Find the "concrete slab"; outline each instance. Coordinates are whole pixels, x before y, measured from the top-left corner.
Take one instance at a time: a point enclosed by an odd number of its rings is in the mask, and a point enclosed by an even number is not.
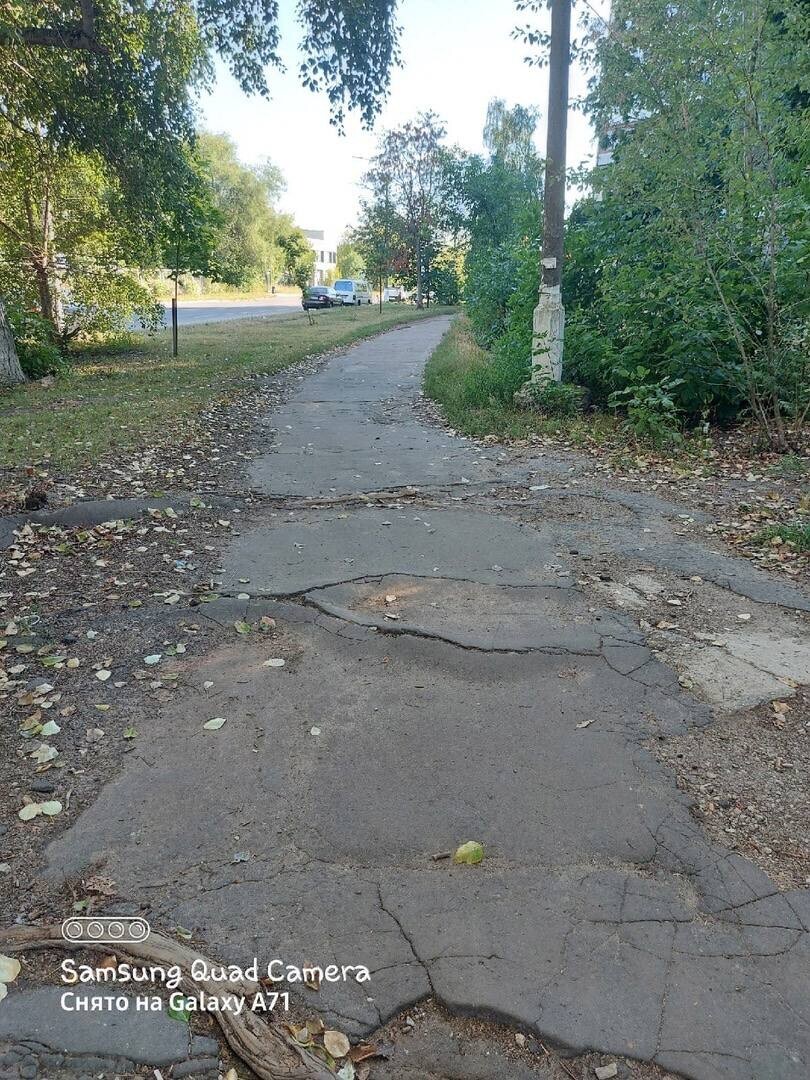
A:
[[[394,332],[335,358],[270,419],[279,443],[258,461],[252,478],[266,491],[298,495],[383,487],[420,478],[441,507],[265,507],[226,552],[224,589],[260,598],[204,604],[193,616],[231,631],[219,648],[195,660],[195,679],[212,683],[205,698],[179,692],[159,717],[145,716],[119,775],[48,850],[47,878],[53,885],[91,865],[102,867],[128,902],[143,906],[158,927],[186,926],[223,961],[367,964],[371,983],[348,979],[313,992],[291,987],[301,1003],[352,1034],[363,1034],[428,995],[461,1014],[503,1018],[560,1046],[618,1054],[677,1069],[692,1080],[805,1080],[810,1068],[810,1021],[806,1009],[809,912],[798,893],[780,894],[764,871],[708,839],[670,773],[656,763],[645,744],[708,723],[711,712],[678,684],[677,673],[651,656],[630,612],[612,612],[616,598],[582,597],[574,554],[605,551],[652,566],[700,576],[764,604],[810,608],[801,591],[743,562],[676,537],[666,508],[618,496],[622,525],[602,509],[594,522],[580,504],[563,520],[549,512],[533,527],[473,501],[459,509],[441,491],[461,479],[557,476],[571,465],[549,455],[503,467],[497,453],[478,454],[470,444],[402,418],[417,389],[423,362],[447,325],[439,319]],[[751,665],[774,645],[751,636],[738,639],[728,659],[756,674],[760,692],[777,676]],[[270,611],[279,622],[279,637],[232,634],[233,620]],[[474,868],[441,857],[469,838],[483,843],[486,858]],[[494,1080],[507,1074],[500,1058],[459,1076]],[[267,650],[282,647],[286,666],[266,669]],[[204,732],[203,721],[214,714],[228,718],[219,732]],[[448,1070],[425,1043],[425,1068]],[[649,513],[650,535],[627,522]],[[796,654],[768,660],[771,666],[802,661]]]
[[[375,580],[333,586],[307,592],[308,601],[336,617],[392,633],[411,633],[488,651],[541,651],[598,655],[606,638],[640,646],[644,638],[628,620],[608,613],[593,616],[583,595],[574,589],[489,585],[467,580],[428,579],[389,575]],[[633,667],[650,658],[649,651],[642,649],[643,659],[635,657]]]
[[[249,578],[252,594],[288,595],[319,587],[392,574],[402,574],[430,578],[456,578],[489,584],[544,585],[567,589],[573,587],[570,564],[559,557],[541,534],[531,527],[500,517],[460,510],[440,510],[368,508],[347,513],[337,508],[325,511],[302,511],[270,520],[258,528],[247,530],[228,548],[224,584],[228,589],[237,586],[240,578]]]
[[[204,1057],[218,1056],[219,1046],[216,1040],[195,1036],[193,1054],[190,1054],[190,1038],[188,1026],[170,1018],[164,1010],[149,1012],[129,1008],[124,1011],[102,1009],[94,1012],[74,1010],[71,1000],[65,1008],[61,1000],[64,993],[93,996],[111,1002],[117,997],[103,987],[85,984],[80,987],[42,987],[23,990],[12,988],[0,1011],[0,1040],[10,1039],[17,1043],[31,1040],[52,1051],[69,1055],[117,1057],[136,1064],[167,1065],[186,1061],[195,1056]]]

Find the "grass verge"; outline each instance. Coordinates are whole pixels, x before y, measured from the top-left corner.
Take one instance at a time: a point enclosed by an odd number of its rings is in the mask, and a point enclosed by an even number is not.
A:
[[[429,360],[425,370],[424,389],[426,394],[440,405],[448,422],[458,431],[477,437],[490,435],[511,439],[527,438],[532,435],[559,436],[574,444],[599,442],[603,438],[616,434],[619,424],[615,417],[602,414],[591,414],[588,418],[566,417],[552,418],[518,409],[502,401],[492,391],[491,356],[473,340],[469,322],[464,315],[459,315],[453,322],[449,331]]]
[[[10,469],[45,461],[59,470],[72,470],[112,452],[124,452],[153,442],[163,444],[181,435],[183,427],[194,422],[201,410],[236,391],[248,376],[273,374],[304,359],[352,343],[399,324],[453,310],[435,307],[424,311],[391,304],[380,313],[376,307],[340,309],[314,313],[311,321],[304,313],[200,324],[180,328],[180,356],[172,359],[169,332],[113,346],[79,351],[69,372],[49,386],[36,383],[0,393],[0,467]]]
[[[753,542],[763,545],[767,544],[777,546],[781,544],[789,544],[797,552],[810,552],[810,523],[804,524],[799,523],[793,524],[786,524],[769,526],[754,536]]]

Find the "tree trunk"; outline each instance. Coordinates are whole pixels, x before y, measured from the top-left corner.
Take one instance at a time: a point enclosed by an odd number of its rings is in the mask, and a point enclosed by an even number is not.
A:
[[[54,338],[58,338],[60,330],[57,318],[51,281],[49,271],[44,261],[37,260],[34,264],[34,270],[39,298],[40,313],[44,319],[48,321],[52,328]]]
[[[21,368],[11,330],[5,315],[5,310],[1,299],[0,302],[0,385],[16,385],[27,381]]]
[[[421,253],[421,238],[417,232],[415,249],[416,261],[416,307],[421,309],[423,305],[422,290],[422,276]]]

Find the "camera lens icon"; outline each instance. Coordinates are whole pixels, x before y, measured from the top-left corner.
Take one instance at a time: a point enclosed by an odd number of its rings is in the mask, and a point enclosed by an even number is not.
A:
[[[150,924],[142,917],[106,917],[102,916],[88,917],[73,916],[63,921],[61,931],[64,940],[73,944],[128,944],[144,942],[151,932]]]

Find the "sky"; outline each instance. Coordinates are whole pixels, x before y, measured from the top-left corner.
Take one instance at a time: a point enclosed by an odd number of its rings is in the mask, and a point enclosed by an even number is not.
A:
[[[541,155],[545,138],[548,69],[525,65],[526,47],[510,35],[516,25],[527,21],[526,15],[517,13],[511,0],[400,0],[402,67],[394,71],[389,95],[372,132],[365,131],[352,115],[342,136],[330,124],[327,98],[300,87],[297,75],[296,47],[299,36],[292,2],[281,4],[282,51],[288,71],[269,70],[270,100],[246,96],[222,67],[215,86],[200,102],[203,127],[232,136],[242,162],[253,163],[269,158],[282,169],[287,187],[279,205],[304,229],[326,229],[328,239],[337,239],[347,227],[356,223],[360,199],[364,197],[362,177],[381,131],[404,123],[422,110],[433,109],[447,125],[447,141],[471,152],[483,152],[482,134],[488,101],[499,96],[509,104],[534,105],[542,112],[536,136]],[[595,137],[582,113],[569,111],[568,166],[594,161]],[[585,74],[573,65],[571,73],[570,101],[585,90]],[[551,18],[545,10],[538,21],[547,30]],[[597,5],[606,10],[606,0]]]

